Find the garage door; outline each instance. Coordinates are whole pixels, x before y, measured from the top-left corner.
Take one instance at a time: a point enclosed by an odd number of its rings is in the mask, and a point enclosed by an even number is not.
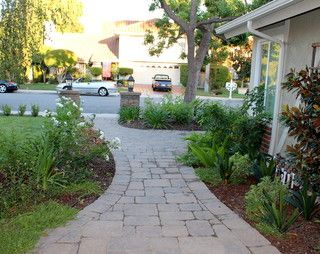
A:
[[[136,84],[151,84],[152,82],[152,77],[153,77],[157,74],[164,74],[169,75],[169,76],[172,80],[172,84],[175,85],[180,85],[180,70],[179,65],[167,64],[168,65],[162,64],[156,64],[150,63],[152,64],[138,64],[133,68],[134,70],[133,76],[134,76]]]

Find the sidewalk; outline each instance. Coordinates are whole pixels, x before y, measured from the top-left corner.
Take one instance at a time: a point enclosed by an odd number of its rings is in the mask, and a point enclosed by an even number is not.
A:
[[[79,213],[76,220],[70,222],[64,227],[57,228],[41,239],[35,252],[39,254],[146,254],[276,254],[281,253],[255,230],[216,198],[195,175],[192,168],[183,166],[176,162],[175,157],[187,148],[183,138],[189,132],[181,131],[141,130],[123,128],[117,124],[117,118],[107,118],[98,116],[96,120],[96,127],[104,131],[108,138],[119,137],[122,142],[122,149],[114,153],[116,164],[116,174],[110,187],[100,198]]]

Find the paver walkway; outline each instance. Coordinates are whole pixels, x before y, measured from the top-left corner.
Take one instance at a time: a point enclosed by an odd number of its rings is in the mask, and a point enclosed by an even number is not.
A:
[[[218,200],[195,175],[192,168],[180,165],[175,160],[175,156],[182,153],[186,148],[186,143],[182,138],[188,133],[181,131],[167,131],[137,130],[120,127],[115,118],[109,118],[97,117],[96,126],[102,130],[110,137],[119,137],[122,141],[122,150],[115,152],[116,172],[113,182],[107,191],[97,200],[79,213],[76,220],[70,222],[64,227],[57,228],[41,239],[35,252],[40,254],[167,254],[243,254],[247,253],[262,254],[281,253],[254,229]]]

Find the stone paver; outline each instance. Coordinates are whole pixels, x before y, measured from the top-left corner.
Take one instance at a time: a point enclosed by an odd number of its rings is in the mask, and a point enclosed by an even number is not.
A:
[[[189,133],[181,131],[164,131],[128,129],[119,126],[115,118],[97,116],[96,121],[96,127],[104,131],[108,138],[119,137],[122,142],[122,148],[114,153],[116,164],[116,174],[110,187],[99,199],[78,213],[77,218],[65,226],[53,230],[40,240],[34,253],[41,254],[169,254],[250,254],[275,254],[280,253],[270,242],[218,200],[196,176],[192,168],[181,165],[176,162],[175,157],[185,151],[186,145],[183,137]]]

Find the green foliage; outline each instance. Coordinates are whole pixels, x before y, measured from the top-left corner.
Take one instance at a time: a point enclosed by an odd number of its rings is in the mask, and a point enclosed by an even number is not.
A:
[[[37,117],[39,114],[40,109],[39,105],[37,105],[33,104],[31,107],[31,114],[33,117]]]
[[[91,67],[90,69],[90,73],[95,77],[102,75],[102,68],[100,67]]]
[[[242,46],[231,55],[230,59],[233,63],[232,66],[236,72],[240,81],[245,82],[249,80],[250,79],[251,69],[251,59],[252,57],[250,52],[252,52],[252,46],[248,43],[246,43],[246,44]]]
[[[227,147],[227,142],[223,142],[225,143],[220,147],[219,148],[217,154],[216,153],[217,159],[215,167],[219,173],[222,180],[223,180],[228,183],[234,171],[234,162],[230,160],[230,156],[229,151]]]
[[[247,112],[249,110],[251,110],[253,115],[256,116],[265,112],[264,99],[265,88],[264,85],[260,85],[256,87],[247,94],[244,100],[244,102],[241,108],[244,112]]]
[[[20,116],[24,116],[24,115],[26,111],[27,106],[22,104],[20,106],[19,104],[18,111],[18,115]]]
[[[320,73],[314,73],[310,74],[309,70],[302,70],[297,74],[292,72],[287,75],[287,81],[282,86],[289,91],[296,92],[301,103],[299,107],[293,107],[285,106],[281,115],[282,120],[285,125],[289,127],[289,136],[295,138],[296,144],[287,146],[287,151],[292,161],[292,167],[301,177],[305,182],[314,187],[318,192],[320,189],[320,126]]]
[[[253,0],[251,4],[252,5],[249,5],[250,10],[253,10],[260,7],[261,6],[268,3],[269,2],[273,1],[271,0]]]
[[[146,104],[145,108],[143,112],[143,119],[146,123],[148,125],[155,129],[163,129],[167,128],[168,125],[169,113],[165,108],[160,105],[155,104],[150,101],[145,103]]]
[[[132,75],[133,73],[133,69],[131,68],[123,67],[119,67],[118,74],[122,76]]]
[[[216,164],[217,158],[217,147],[215,146],[211,148],[209,147],[203,147],[190,144],[189,143],[189,148],[193,154],[201,164],[201,165],[206,167],[209,168],[214,168]]]
[[[213,65],[212,67],[211,65],[210,76],[210,88],[213,89],[218,89],[224,87],[226,82],[229,81],[230,81],[230,74],[228,68],[222,65]]]
[[[121,107],[119,113],[119,122],[122,123],[129,123],[133,121],[138,120],[140,117],[140,108],[138,107]]]
[[[183,86],[186,87],[188,78],[188,65],[186,64],[181,64],[180,67],[180,81]]]
[[[4,219],[0,220],[0,253],[5,254],[14,254],[27,253],[32,250],[39,239],[44,234],[44,230],[54,228],[63,224],[72,219],[76,215],[77,211],[76,209],[61,205],[54,202],[47,203],[36,206],[30,211],[11,219]]]
[[[199,109],[196,117],[199,124],[207,131],[213,135],[217,135],[222,141],[227,136],[229,136],[229,142],[232,143],[232,147],[233,153],[239,152],[242,154],[248,154],[252,160],[256,155],[260,147],[265,128],[269,120],[263,114],[256,116],[252,116],[238,109],[223,107],[215,103],[208,103],[203,105],[201,109]]]
[[[175,103],[170,107],[169,108],[170,115],[173,122],[179,124],[189,124],[193,119],[193,109],[192,105],[185,103],[181,102],[179,103]]]
[[[252,164],[248,155],[242,155],[238,152],[236,153],[230,157],[230,162],[234,163],[233,164],[233,172],[230,179],[231,183],[239,184],[240,183],[245,183],[247,179],[251,172],[250,173],[252,165]]]
[[[61,190],[59,194],[75,194],[82,195],[79,197],[86,197],[92,195],[97,195],[102,193],[102,189],[101,188],[96,182],[88,181],[83,181],[85,182],[71,184],[71,185],[66,186],[62,189]]]
[[[69,67],[73,67],[77,62],[77,56],[72,51],[63,49],[55,49],[57,50],[52,50],[48,52],[45,56],[44,60],[45,64],[49,67],[64,68]]]
[[[204,182],[210,184],[211,186],[215,186],[221,183],[222,180],[221,179],[219,174],[216,169],[210,168],[197,168],[195,171],[196,175]]]
[[[36,1],[28,0],[5,0],[1,2],[1,21],[0,28],[1,32],[0,41],[0,76],[6,79],[15,81],[22,84],[27,78],[28,69],[30,68],[33,61],[32,57],[43,45],[45,33],[45,22],[51,21],[55,24],[57,29],[64,27],[66,31],[79,31],[80,25],[78,19],[82,14],[82,4],[77,0],[60,1],[58,0],[40,0]]]
[[[274,178],[276,169],[276,161],[270,156],[261,154],[258,158],[254,161],[252,171],[253,169],[253,174],[258,181],[262,178],[267,177],[269,177]]]
[[[262,202],[262,206],[260,207],[262,224],[264,223],[279,231],[280,233],[284,233],[288,231],[288,230],[293,224],[299,216],[300,214],[298,209],[296,209],[289,215],[289,208],[286,204],[286,198],[287,192],[281,189],[276,193],[276,197],[272,197],[269,193],[269,191],[263,191],[265,198]]]
[[[62,184],[63,172],[59,170],[56,166],[56,160],[54,148],[51,142],[47,136],[43,136],[40,140],[35,146],[37,151],[37,158],[36,165],[34,169],[35,170],[36,182],[39,189],[46,191],[49,185],[54,185],[63,186]]]
[[[286,186],[282,184],[279,180],[276,180],[272,181],[270,177],[265,177],[261,179],[261,181],[257,185],[253,185],[250,187],[250,191],[245,195],[245,207],[247,216],[251,219],[258,222],[260,221],[262,217],[261,208],[263,206],[263,202],[267,202],[268,200],[264,194],[264,192],[268,192],[270,196],[274,201],[278,195],[279,191],[284,192],[282,191],[288,192]]]
[[[6,104],[4,105],[2,105],[2,107],[3,115],[8,116],[12,115],[11,114],[11,110],[12,111],[10,106]]]
[[[310,189],[308,185],[304,184],[302,188],[300,190],[296,191],[291,191],[291,195],[287,198],[287,202],[290,204],[294,207],[299,209],[299,210],[303,215],[306,220],[311,220],[320,210],[320,205],[318,201],[317,203],[317,193]]]

